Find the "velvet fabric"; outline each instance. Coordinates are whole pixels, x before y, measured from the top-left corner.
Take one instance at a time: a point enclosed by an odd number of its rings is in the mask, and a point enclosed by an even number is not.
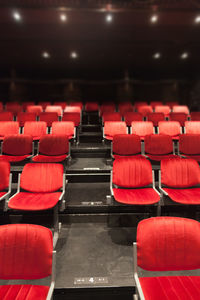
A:
[[[36,118],[37,114],[33,112],[19,112],[17,115],[17,121],[19,122],[19,126],[22,127],[24,126],[25,122],[30,121],[36,121]]]
[[[13,121],[13,113],[8,111],[1,111],[0,114],[0,121]]]
[[[61,122],[53,122],[52,125],[52,135],[63,135],[68,136],[69,140],[70,139],[74,137],[74,130],[75,126],[74,122],[67,121],[63,121]]]
[[[121,121],[122,118],[120,113],[118,112],[108,113],[110,112],[105,112],[102,117],[103,123],[106,121]]]
[[[6,161],[0,161],[0,191],[4,191],[3,190],[8,188],[9,184],[10,170],[10,164]],[[3,196],[2,194],[1,196]]]
[[[152,277],[148,278],[144,277],[139,279],[141,284],[145,300],[189,300],[187,299],[196,300],[200,300],[200,276],[163,276],[161,277]]]
[[[23,224],[10,224],[0,226],[0,279],[6,280],[13,279],[17,280],[24,279],[31,280],[44,278],[51,275],[52,271],[52,259],[53,243],[52,232],[48,228],[41,226],[37,225]]]
[[[185,159],[177,158],[175,159],[170,159],[162,160],[161,163],[161,183],[168,187],[179,188],[185,188],[194,186],[200,184],[200,169],[198,164],[195,160],[189,159]]]
[[[164,134],[169,135],[173,137],[173,139],[176,138],[178,138],[181,133],[181,127],[179,122],[175,121],[160,121],[159,123],[158,121],[159,134]]]
[[[74,122],[74,123],[77,128],[80,124],[81,119],[81,115],[80,112],[64,112],[63,114],[62,121],[67,121]]]
[[[110,121],[112,122],[106,121],[104,125],[104,134],[106,139],[112,140],[114,136],[114,135],[119,134],[127,134],[127,130],[126,123],[122,121],[117,122],[115,121]]]
[[[165,116],[164,113],[160,112],[156,112],[152,113],[149,113],[147,116],[147,120],[153,122],[153,126],[158,126],[158,122],[160,121],[164,121],[165,120]]]
[[[196,134],[182,134],[181,136],[180,134],[179,145],[179,150],[181,154],[192,155],[197,155],[197,158],[200,154],[200,135]]]
[[[167,271],[190,270],[200,268],[200,223],[196,220],[173,217],[154,217],[140,221],[137,228],[137,265],[143,269],[151,271]]]
[[[60,189],[63,185],[63,165],[61,164],[45,163],[46,164],[40,163],[36,164],[32,163],[29,163],[24,166],[21,176],[21,178],[20,187],[25,190],[31,192],[35,193],[54,192]]]
[[[121,158],[123,159],[116,160],[114,161],[113,166],[113,184],[114,184],[120,187],[129,188],[135,188],[147,186],[147,185],[152,184],[152,170],[151,163],[145,158]]]
[[[4,121],[0,122],[0,137],[4,138],[7,135],[15,134],[19,134],[19,124],[18,122],[10,121]]]
[[[129,135],[125,134],[121,134],[119,135],[115,135],[113,138],[113,153],[119,155],[129,155],[140,154],[141,152],[141,146],[140,137],[136,135],[133,134]]]
[[[3,154],[5,154],[15,156],[21,156],[30,155],[32,152],[32,144],[33,140],[31,136],[27,135],[7,135],[9,136],[5,136],[2,146],[2,150]]]
[[[200,134],[200,121],[186,121],[185,124],[185,130],[186,134]]]
[[[141,121],[133,121],[131,124],[132,132],[131,130],[132,134],[136,134],[137,135],[141,137],[139,138],[143,138],[147,135],[153,134],[154,133],[153,124],[152,122],[146,121],[147,122]]]
[[[58,202],[61,195],[61,192],[51,192],[53,193],[45,192],[37,192],[33,193],[25,192],[20,192],[9,201],[8,206],[9,208],[17,210],[30,211],[45,210],[53,208]]]
[[[126,123],[127,126],[131,126],[131,123],[134,121],[143,121],[143,115],[141,113],[135,112],[126,112],[124,115],[124,119]]]
[[[159,202],[160,198],[160,197],[155,191],[153,188],[147,188],[131,189],[127,189],[113,188],[114,197],[116,201],[124,204],[137,205],[148,205],[153,204]]]
[[[46,122],[47,126],[50,127],[52,126],[52,122],[57,121],[58,121],[58,114],[55,112],[43,112],[39,114],[39,120],[45,122]]]
[[[47,131],[47,124],[46,122],[38,121],[32,121],[34,122],[29,121],[24,123],[24,134],[32,136],[33,140],[38,140],[42,137],[40,136],[46,135]]]

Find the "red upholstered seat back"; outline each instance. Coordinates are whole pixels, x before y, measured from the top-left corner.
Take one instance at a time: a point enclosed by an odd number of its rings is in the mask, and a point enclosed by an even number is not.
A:
[[[21,112],[17,114],[17,120],[19,123],[20,127],[24,126],[24,123],[28,121],[36,121],[36,118],[37,114],[33,112]]]
[[[12,155],[16,156],[19,155],[27,155],[32,153],[32,142],[33,140],[31,136],[27,135],[9,135],[5,137],[2,146],[3,154]]]
[[[116,112],[108,113],[110,112],[105,112],[102,117],[103,122],[108,121],[121,121],[122,118],[120,113]]]
[[[42,137],[41,138],[39,142],[39,152],[40,154],[49,155],[59,155],[68,154],[69,152],[69,141],[67,136],[66,136],[47,135]]]
[[[47,107],[46,105],[45,112],[52,112],[57,113],[58,116],[61,116],[62,114],[62,107],[57,105],[58,106],[54,105],[48,105]]]
[[[134,121],[131,123],[132,133],[135,134],[136,134],[140,136],[145,136],[151,134],[155,133],[153,131],[153,123],[151,122],[138,121]]]
[[[155,112],[160,113],[164,113],[164,115],[168,115],[169,114],[171,110],[169,106],[165,105],[161,105],[159,106],[155,106]]]
[[[166,134],[172,136],[176,136],[180,135],[181,132],[179,131],[181,130],[180,123],[176,121],[160,121],[158,124],[159,129],[159,133],[162,134]]]
[[[8,280],[9,279],[30,279],[30,280],[43,278],[51,275],[52,271],[52,256],[53,246],[52,235],[51,231],[47,228],[42,226],[25,224],[12,224],[0,226],[0,279]]]
[[[43,110],[43,109],[41,105],[28,105],[26,109],[28,113],[29,112],[32,112],[37,114],[38,116]]]
[[[165,120],[165,116],[164,113],[160,112],[154,112],[156,113],[151,113],[147,115],[147,120],[153,122],[154,127],[155,126],[158,126],[158,122],[160,121],[164,121]]]
[[[113,152],[114,154],[123,155],[132,155],[136,154],[141,153],[141,144],[140,137],[136,135],[130,134],[132,135],[123,134],[119,134],[121,135],[115,135],[113,139]]]
[[[66,108],[65,106],[64,113],[66,112],[73,113],[71,112],[76,113],[82,114],[81,113],[81,107],[79,106],[67,106]]]
[[[150,104],[152,107],[153,108],[155,108],[155,106],[161,106],[164,104],[160,101],[151,101]]]
[[[64,110],[67,105],[67,103],[62,101],[61,102],[57,101],[53,103],[55,104],[53,105],[57,106],[61,106],[63,110]]]
[[[196,134],[182,134],[184,135],[180,135],[179,144],[179,149],[180,153],[192,155],[200,154],[200,135]]]
[[[173,105],[172,111],[175,112],[184,113],[188,115],[189,114],[189,110],[188,106],[180,105],[175,105],[174,107]]]
[[[92,111],[98,111],[98,109],[99,107],[97,102],[87,102],[85,105],[85,110],[89,112]]]
[[[104,115],[103,114],[103,113],[108,112],[115,112],[115,104],[113,103],[109,103],[111,104],[102,104],[99,110],[100,112],[100,116]]]
[[[200,134],[200,121],[186,121],[185,124],[185,130],[187,134]]]
[[[5,136],[11,134],[18,134],[19,132],[19,124],[18,122],[10,121],[2,121],[4,122],[0,122],[0,136]]]
[[[0,121],[13,121],[13,113],[8,111],[3,111],[5,112],[0,112]]]
[[[152,134],[154,135],[149,135],[145,137],[144,141],[145,145],[145,153],[147,153],[155,155],[161,155],[168,154],[173,152],[173,144],[172,137],[167,135],[157,134],[159,135]]]
[[[27,102],[23,102],[22,105],[23,110],[26,111],[28,106],[33,106],[34,104],[34,102],[33,101],[29,101]]]
[[[118,109],[121,115],[124,116],[126,112],[132,112],[134,111],[134,107],[133,106],[130,102],[125,102],[127,103],[121,103],[118,105]]]
[[[183,126],[185,125],[185,121],[187,121],[188,115],[184,113],[179,112],[181,113],[176,112],[178,113],[176,113],[172,112],[174,113],[170,113],[169,119],[172,121],[178,121],[182,127]]]
[[[142,114],[141,114],[137,112],[126,112],[124,115],[124,119],[127,125],[127,126],[131,126],[132,121],[143,121],[143,117]]]
[[[52,125],[52,134],[55,135],[55,134],[58,135],[62,135],[73,136],[74,134],[74,126],[75,128],[74,122],[68,121],[64,121],[60,122],[53,122]]]
[[[79,126],[81,119],[81,117],[80,112],[64,112],[63,114],[62,121],[67,121],[74,122],[74,123],[76,127]]]
[[[140,105],[139,107],[138,105],[137,111],[140,113],[144,116],[146,116],[148,114],[153,112],[153,110],[152,106],[148,105]]]
[[[46,134],[47,126],[46,122],[40,121],[32,121],[34,122],[29,121],[27,122],[25,122],[24,127],[24,134],[30,135],[34,137],[39,136],[45,135]]]
[[[41,101],[37,104],[40,106],[42,106],[42,107],[44,111],[46,107],[50,105],[51,105],[50,101]]]
[[[137,233],[137,263],[141,268],[152,271],[172,271],[196,269],[200,268],[200,223],[194,220],[174,217],[156,217],[143,220],[138,224]]]
[[[113,166],[113,183],[117,185],[117,186],[129,188],[134,188],[146,186],[152,183],[152,170],[151,163],[145,158],[122,158],[114,161]]]
[[[194,121],[200,121],[200,112],[191,112],[190,116],[191,114],[191,120]]]
[[[49,163],[41,163],[35,164],[33,163],[29,163],[24,166],[21,176],[21,182],[20,184],[21,188],[26,190],[30,192],[53,192],[59,190],[63,185],[63,165],[59,164]]]
[[[117,122],[115,121],[110,121],[112,122],[106,121],[104,125],[104,133],[105,135],[113,137],[114,135],[119,134],[126,134],[127,132],[127,130],[126,123],[122,121]]]
[[[73,106],[78,107],[76,106],[80,107],[81,111],[83,107],[83,103],[81,102],[71,101],[70,104],[70,106]]]
[[[9,184],[10,168],[10,164],[6,161],[0,161],[0,191],[4,190],[4,189],[8,188]]]
[[[200,168],[197,162],[198,161],[196,161],[192,159],[187,159],[176,158],[172,159],[165,159],[161,161],[161,183],[165,185],[171,187],[183,188],[195,186],[195,185],[200,184]]]
[[[170,106],[171,109],[173,106],[177,106],[180,104],[176,101],[167,101],[165,104],[169,106]]]
[[[9,104],[9,101],[6,105],[6,110],[11,112],[16,115],[18,112],[22,111],[22,106],[18,103],[14,102],[10,102]]]
[[[55,112],[43,112],[39,114],[39,120],[42,121],[46,122],[48,127],[51,127],[52,126],[52,122],[57,121],[58,121],[58,114]]]

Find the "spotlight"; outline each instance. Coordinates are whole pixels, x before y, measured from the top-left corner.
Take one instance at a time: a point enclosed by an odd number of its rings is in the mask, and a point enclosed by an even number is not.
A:
[[[43,58],[48,59],[46,58],[50,58],[50,54],[49,53],[45,51],[45,52],[42,53]]]
[[[181,59],[183,59],[183,60],[188,58],[189,56],[190,55],[186,52],[185,52],[181,54]]]
[[[161,58],[161,54],[158,52],[154,54],[153,57],[155,59],[160,59]]]
[[[74,59],[78,58],[78,56],[77,52],[73,51],[72,51],[70,55],[71,58]]]
[[[196,15],[195,22],[196,23],[200,23],[200,15],[198,15],[197,17]]]
[[[107,14],[106,17],[106,21],[107,23],[111,23],[113,20],[113,16],[111,14]]]
[[[18,14],[20,13],[16,11],[14,12],[13,13],[13,18],[17,21],[21,21],[22,18],[20,14]]]
[[[62,22],[66,22],[67,18],[67,15],[63,13],[61,14],[60,15],[60,19]]]
[[[157,15],[153,15],[150,19],[151,23],[156,23],[158,20],[158,16]]]

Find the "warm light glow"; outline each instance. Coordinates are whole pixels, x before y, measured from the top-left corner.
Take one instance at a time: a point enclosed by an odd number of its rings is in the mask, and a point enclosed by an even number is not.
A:
[[[200,15],[198,15],[195,19],[195,23],[200,23]]]
[[[70,55],[70,57],[74,59],[78,58],[78,56],[77,52],[73,51],[72,51]]]
[[[189,55],[187,52],[185,52],[181,54],[181,59],[187,59]]]
[[[110,23],[111,22],[113,21],[113,16],[111,14],[107,14],[106,17],[106,22]]]
[[[43,58],[50,58],[50,54],[49,53],[45,51],[45,52],[42,53]]]
[[[13,11],[13,18],[17,21],[21,21],[21,19],[22,19],[20,14],[19,13],[15,11],[14,13]]]
[[[152,24],[153,23],[156,23],[158,20],[158,16],[157,15],[153,15],[150,20]]]
[[[67,18],[66,14],[62,13],[61,15],[60,13],[60,19],[62,22],[66,22]]]
[[[153,57],[155,59],[160,59],[161,58],[161,54],[158,52],[154,54]]]

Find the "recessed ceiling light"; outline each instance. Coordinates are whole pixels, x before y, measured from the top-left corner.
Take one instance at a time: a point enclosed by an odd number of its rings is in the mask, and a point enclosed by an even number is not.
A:
[[[73,51],[72,51],[70,55],[71,58],[74,59],[78,58],[78,56],[77,52]]]
[[[43,58],[47,58],[45,59],[50,58],[50,54],[46,51],[45,50],[42,54]]]
[[[106,22],[110,23],[111,22],[113,21],[113,17],[112,14],[107,14],[106,17]]]
[[[198,15],[197,17],[196,15],[195,22],[196,23],[200,23],[200,15]]]
[[[13,13],[13,18],[17,21],[21,21],[22,18],[20,14],[18,14],[20,13],[16,11],[14,12]]]
[[[157,52],[153,55],[154,60],[155,59],[160,59],[161,57],[161,53]]]
[[[153,17],[152,15],[150,19],[151,23],[156,23],[158,20],[158,16],[157,15],[153,15]]]
[[[64,22],[67,20],[67,15],[63,13],[61,14],[60,15],[60,19],[63,23]]]
[[[187,59],[189,55],[187,52],[185,52],[181,54],[181,59]]]

